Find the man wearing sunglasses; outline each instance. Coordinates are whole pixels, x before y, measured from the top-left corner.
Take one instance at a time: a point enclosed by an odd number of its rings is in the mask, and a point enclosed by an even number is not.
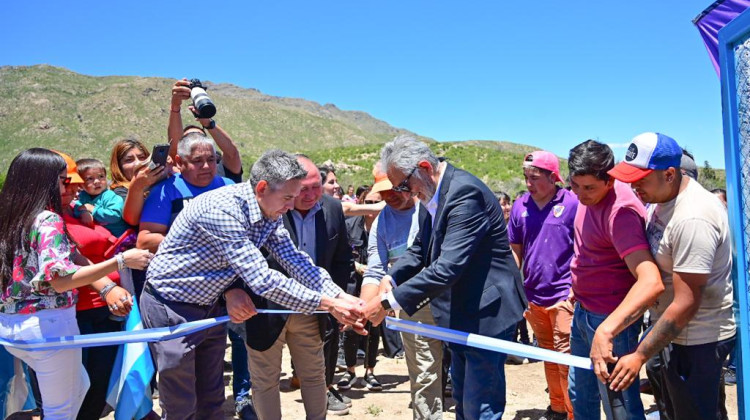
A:
[[[400,136],[383,146],[381,160],[395,192],[410,192],[421,201],[420,212],[427,213],[413,244],[391,268],[381,282],[381,293],[366,304],[364,313],[376,323],[382,321],[386,309],[402,310],[411,316],[428,304],[438,326],[501,339],[511,338],[527,304],[519,272],[510,249],[502,210],[492,191],[475,176],[438,159],[427,145],[410,136]],[[452,356],[451,366],[454,398],[456,402],[456,419],[500,419],[505,409],[505,393],[504,354],[449,343]]]

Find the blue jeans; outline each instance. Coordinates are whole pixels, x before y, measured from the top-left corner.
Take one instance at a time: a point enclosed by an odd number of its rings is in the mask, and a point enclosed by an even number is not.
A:
[[[229,322],[228,325],[228,334],[231,344],[231,358],[233,374],[232,384],[233,394],[236,401],[249,396],[251,385],[251,380],[248,368],[248,357],[247,350],[245,346],[245,340],[242,336],[244,333],[245,323],[237,324]]]
[[[615,393],[608,390],[607,386],[600,382],[592,370],[571,367],[569,374],[569,393],[576,420],[600,420],[600,400],[607,418],[617,420],[644,419],[645,415],[640,395],[638,378],[624,391]],[[599,325],[606,319],[608,315],[589,312],[578,303],[576,303],[572,324],[570,341],[571,353],[576,356],[589,357],[594,334]],[[622,356],[633,352],[637,348],[640,329],[640,322],[635,322],[613,338],[613,352],[615,356]]]
[[[475,419],[480,420],[501,419],[506,406],[506,390],[504,366],[507,354],[450,343],[448,346],[451,352],[451,375],[453,390],[453,397],[456,402],[455,410],[456,414],[456,420]],[[517,325],[513,326],[502,332],[497,338],[512,341]]]

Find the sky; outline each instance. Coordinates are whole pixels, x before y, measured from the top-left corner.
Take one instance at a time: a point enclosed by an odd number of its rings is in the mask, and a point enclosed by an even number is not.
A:
[[[391,124],[440,141],[501,140],[533,145],[567,158],[568,150],[589,137],[612,145],[619,161],[632,137],[647,130],[665,133],[693,152],[700,167],[706,159],[715,168],[725,168],[719,81],[697,30],[691,21],[713,0],[545,1],[440,1],[436,0],[320,1],[165,2],[159,1],[104,2],[100,1],[50,2],[27,0],[4,4],[0,65],[51,64],[89,75],[126,75],[196,78],[257,89],[269,95],[303,98],[347,110],[364,111]]]

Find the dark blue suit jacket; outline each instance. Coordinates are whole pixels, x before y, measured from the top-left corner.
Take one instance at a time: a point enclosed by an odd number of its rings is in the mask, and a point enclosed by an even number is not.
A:
[[[396,300],[409,315],[430,303],[437,326],[494,337],[520,321],[527,304],[520,274],[510,248],[502,210],[494,195],[484,183],[471,174],[447,164],[440,189],[434,227],[430,216],[425,217],[413,245],[388,271],[398,285],[393,291]]]
[[[354,270],[352,251],[348,238],[341,202],[331,197],[324,195],[321,200],[321,210],[315,214],[316,236],[316,265],[328,271],[334,282],[346,292],[351,293],[354,287],[352,274]],[[280,334],[286,322],[287,316],[259,314],[245,321],[246,333],[246,341],[251,348],[260,351],[264,351],[271,347]],[[250,295],[257,309],[288,309],[252,293],[249,289],[245,287],[246,292]],[[284,226],[289,232],[293,242],[298,246],[298,240],[293,218],[287,212],[283,217]],[[268,257],[269,267],[288,275],[273,258]],[[325,315],[319,315],[320,320],[319,325],[322,338],[326,326]]]

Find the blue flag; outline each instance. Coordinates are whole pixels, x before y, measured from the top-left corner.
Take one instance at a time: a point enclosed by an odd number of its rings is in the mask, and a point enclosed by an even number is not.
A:
[[[110,380],[107,398],[107,403],[113,407],[116,419],[140,419],[147,415],[152,409],[153,405],[151,398],[150,381],[154,374],[154,366],[147,342],[134,342],[120,345]],[[132,331],[143,330],[139,309],[135,297],[133,297],[133,307],[126,320],[125,331]]]

